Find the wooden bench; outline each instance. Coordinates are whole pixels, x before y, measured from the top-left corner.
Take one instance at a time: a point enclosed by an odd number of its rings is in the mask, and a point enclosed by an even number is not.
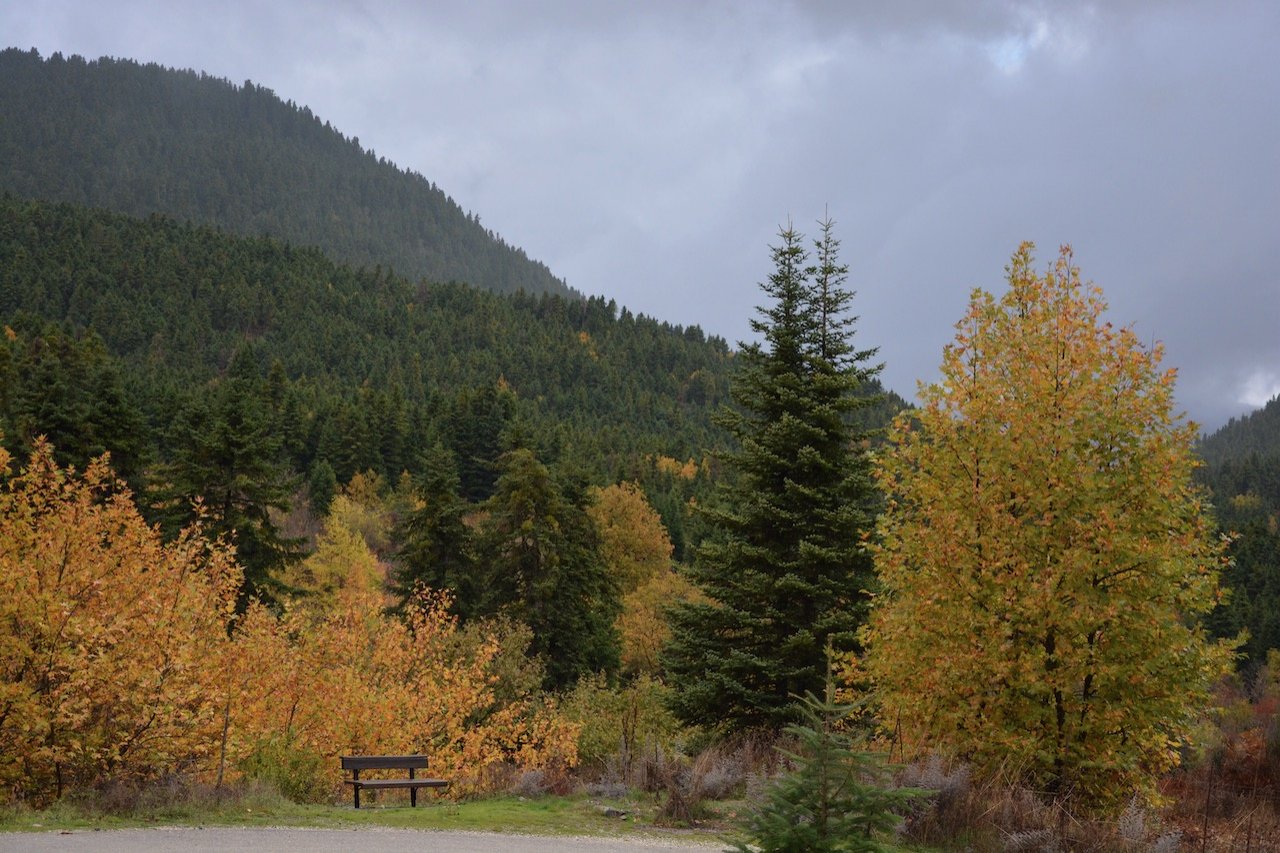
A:
[[[341,756],[341,769],[352,771],[352,778],[343,781],[353,786],[355,809],[360,808],[360,793],[362,789],[380,789],[409,788],[411,806],[416,807],[416,794],[419,787],[442,788],[450,784],[447,780],[431,778],[415,778],[415,769],[425,769],[428,765],[428,758],[424,755],[403,755],[399,756]],[[387,769],[408,769],[408,778],[382,779],[359,779],[360,770],[385,770]]]

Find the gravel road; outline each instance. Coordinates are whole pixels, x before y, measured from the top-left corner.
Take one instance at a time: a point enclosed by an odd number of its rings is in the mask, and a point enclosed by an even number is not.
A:
[[[697,851],[701,853],[724,849],[724,845],[713,840],[530,836],[493,833],[366,828],[352,829],[170,827],[145,829],[0,834],[0,851],[69,851],[73,853],[161,853],[172,850],[184,853],[223,853],[227,851],[280,851],[286,853],[317,853],[354,848],[366,853],[408,853],[412,851],[447,851],[451,853],[645,853],[664,851]]]

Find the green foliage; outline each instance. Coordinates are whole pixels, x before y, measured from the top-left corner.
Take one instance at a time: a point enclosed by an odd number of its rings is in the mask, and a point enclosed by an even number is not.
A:
[[[878,755],[856,749],[853,737],[840,727],[853,708],[835,703],[829,684],[824,700],[807,693],[799,707],[802,722],[788,725],[784,731],[797,742],[795,749],[780,749],[795,768],[772,783],[762,804],[747,817],[740,829],[747,839],[734,845],[735,851],[769,853],[816,853],[844,851],[851,853],[877,853],[894,849],[879,840],[900,823],[899,812],[926,792],[893,786],[888,771]]]
[[[455,396],[442,419],[441,431],[457,463],[455,478],[459,481],[452,489],[470,502],[480,503],[492,494],[498,475],[498,461],[504,449],[502,436],[513,418],[517,398],[509,391],[490,384],[479,388],[462,388]]]
[[[1274,523],[1252,522],[1238,531],[1229,548],[1230,562],[1223,571],[1223,580],[1230,593],[1208,617],[1207,623],[1213,635],[1222,638],[1237,637],[1243,630],[1247,635],[1238,664],[1243,670],[1252,671],[1266,663],[1269,651],[1280,649],[1280,535]]]
[[[1251,670],[1263,665],[1269,650],[1280,649],[1280,517],[1280,398],[1275,398],[1249,416],[1233,420],[1200,442],[1198,449],[1207,464],[1197,472],[1197,479],[1211,490],[1220,528],[1234,537],[1230,551],[1232,561],[1224,573],[1224,582],[1232,594],[1209,616],[1209,625],[1216,637],[1231,637],[1243,630],[1249,634],[1238,665]]]
[[[481,593],[476,567],[472,534],[463,519],[468,507],[458,494],[460,484],[452,455],[438,443],[426,453],[424,472],[416,482],[414,495],[418,504],[401,523],[396,535],[401,542],[398,552],[399,566],[393,578],[393,591],[404,605],[420,585],[452,593],[454,612],[465,619],[471,617],[480,603]]]
[[[312,465],[307,483],[308,497],[314,512],[318,515],[324,515],[328,513],[333,500],[337,493],[337,483],[335,471],[326,459],[320,458]]]
[[[604,483],[654,453],[688,459],[719,440],[710,415],[725,396],[732,359],[724,340],[631,314],[609,300],[520,295],[501,297],[458,284],[414,283],[389,273],[338,266],[313,249],[294,248],[263,239],[237,238],[158,217],[140,221],[101,211],[0,197],[0,319],[25,334],[16,316],[26,314],[39,330],[47,320],[73,330],[96,329],[145,425],[132,433],[150,441],[162,461],[171,453],[161,432],[173,421],[194,390],[222,375],[248,340],[261,364],[272,365],[266,393],[281,449],[295,471],[306,473],[319,458],[328,461],[340,483],[369,468],[394,481],[404,469],[417,473],[416,450],[441,442],[456,455],[464,498],[483,501],[493,490],[504,430],[519,419],[548,451],[547,461],[566,454]],[[681,387],[697,371],[708,391],[697,401],[681,400]]]
[[[1225,425],[1199,442],[1197,449],[1211,471],[1232,461],[1246,460],[1254,456],[1265,458],[1280,454],[1280,395],[1269,400],[1263,407],[1241,418],[1233,418]],[[1280,503],[1280,493],[1272,491],[1276,503]],[[1271,489],[1280,489],[1273,481]]]
[[[483,582],[479,587],[477,609],[481,614],[504,613],[529,625],[533,631],[532,652],[547,659],[547,688],[563,688],[582,675],[598,671],[613,672],[618,668],[619,642],[614,623],[620,609],[617,584],[608,574],[599,555],[596,533],[584,509],[589,501],[584,487],[556,483],[547,469],[530,451],[518,448],[505,454],[495,493],[485,504],[488,515],[480,528],[478,544]]]
[[[450,652],[451,659],[460,660],[474,659],[482,647],[492,643],[496,644],[496,649],[486,668],[488,688],[492,695],[492,701],[485,713],[492,713],[539,694],[545,678],[545,660],[530,654],[534,636],[529,626],[503,615],[490,617],[473,619],[461,625],[451,638],[458,646]]]
[[[625,780],[632,762],[638,759],[644,750],[659,748],[666,752],[671,751],[683,727],[666,706],[671,689],[655,679],[643,675],[621,685],[611,685],[603,675],[595,674],[581,678],[565,696],[560,708],[565,717],[581,725],[578,743],[579,760],[589,767],[603,768],[612,764]]]
[[[222,537],[235,546],[237,559],[244,571],[244,585],[239,598],[241,607],[253,596],[271,602],[278,591],[278,575],[289,565],[302,557],[301,543],[282,535],[275,513],[287,513],[296,483],[283,456],[279,434],[275,429],[266,386],[249,350],[240,351],[226,378],[192,399],[180,413],[172,429],[173,459],[163,468],[163,481],[156,487],[158,507],[172,532],[201,520],[209,537]]]
[[[237,767],[247,780],[266,783],[293,803],[323,803],[332,799],[333,792],[332,773],[332,758],[321,754],[297,742],[289,734],[266,737],[257,742]]]
[[[91,331],[74,336],[59,326],[29,319],[15,323],[16,329],[6,327],[0,346],[0,440],[15,457],[23,458],[30,453],[38,436],[44,436],[53,446],[57,463],[84,469],[90,460],[110,451],[114,470],[127,480],[137,482],[147,451],[141,413],[123,386],[117,366],[97,334]]]
[[[793,718],[795,696],[821,690],[825,677],[824,650],[829,644],[841,652],[857,649],[856,631],[865,621],[873,575],[865,540],[873,528],[879,499],[870,474],[867,437],[855,424],[854,414],[871,404],[864,392],[878,368],[865,365],[875,351],[854,349],[846,276],[829,223],[823,223],[814,265],[795,230],[782,231],[781,244],[773,249],[774,272],[762,288],[772,301],[752,324],[764,342],[743,347],[731,392],[737,408],[726,411],[724,422],[740,449],[725,456],[737,477],[725,485],[704,516],[713,533],[699,551],[689,576],[708,598],[679,605],[672,613],[673,639],[662,659],[674,688],[673,709],[684,722],[715,728],[763,726],[778,728]]]
[[[314,245],[354,266],[394,268],[414,279],[462,281],[498,292],[574,294],[544,266],[496,236],[422,175],[400,169],[342,134],[305,108],[281,100],[270,89],[247,82],[241,86],[203,74],[108,58],[89,61],[77,56],[41,59],[36,51],[0,50],[0,114],[7,118],[0,128],[0,190],[144,216],[157,212],[247,235],[269,235],[299,245]]]

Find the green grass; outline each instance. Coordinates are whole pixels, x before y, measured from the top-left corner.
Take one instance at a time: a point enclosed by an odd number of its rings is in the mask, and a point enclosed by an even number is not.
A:
[[[223,803],[179,799],[161,804],[135,806],[115,814],[65,801],[42,811],[19,808],[0,809],[0,832],[38,831],[68,829],[111,829],[174,825],[285,826],[339,828],[366,826],[424,829],[510,832],[549,835],[600,835],[604,836],[670,834],[674,831],[653,825],[654,801],[648,797],[603,800],[582,795],[527,798],[506,795],[458,803],[422,797],[417,808],[409,808],[404,792],[391,793],[370,804],[367,791],[359,811],[347,805],[299,805],[269,792],[249,793]],[[680,834],[717,840],[719,827],[701,831],[684,831]],[[628,812],[625,818],[603,816],[601,807],[607,805]]]
[[[723,849],[738,811],[746,805],[740,801],[711,803],[707,821],[695,829],[671,829],[654,825],[656,800],[643,795],[608,800],[581,795],[526,798],[506,795],[458,803],[424,797],[416,808],[410,808],[402,791],[400,801],[392,794],[375,803],[356,810],[350,805],[297,805],[271,792],[257,792],[222,804],[176,802],[110,815],[65,801],[41,811],[18,808],[0,808],[0,833],[89,829],[118,829],[167,826],[207,826],[349,828],[368,826],[411,829],[504,832],[543,835],[649,836],[677,837],[690,842],[706,841],[710,849]],[[629,812],[625,819],[603,816],[601,807],[607,805]],[[893,850],[914,853],[930,849],[918,846],[889,847]]]

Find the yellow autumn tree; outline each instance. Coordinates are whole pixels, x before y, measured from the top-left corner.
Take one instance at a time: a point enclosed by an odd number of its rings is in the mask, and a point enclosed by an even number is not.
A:
[[[302,604],[314,611],[323,612],[333,607],[340,593],[349,588],[368,591],[381,589],[384,573],[376,555],[370,550],[359,522],[359,514],[349,510],[355,504],[343,494],[333,500],[334,511],[326,518],[314,552],[305,559],[286,567],[281,574],[282,583],[300,593]]]
[[[0,448],[0,691],[0,793],[39,804],[108,779],[141,780],[189,770],[212,758],[218,742],[217,665],[241,576],[227,549],[207,542],[190,530],[168,545],[140,517],[127,490],[112,475],[105,458],[92,462],[82,475],[57,467],[49,444],[38,441],[24,470],[10,476],[8,455]]]
[[[669,608],[678,603],[707,601],[705,595],[683,575],[669,569],[654,576],[623,596],[622,609],[616,623],[621,642],[620,658],[624,674],[655,676],[661,671],[660,652],[670,639],[671,629],[666,614]]]
[[[1174,371],[1161,369],[1161,347],[1144,348],[1132,331],[1105,322],[1101,291],[1082,283],[1068,248],[1042,276],[1033,269],[1032,244],[1022,245],[1007,268],[1008,291],[1001,299],[977,289],[953,343],[945,348],[940,382],[921,387],[921,407],[897,418],[877,472],[889,502],[880,524],[877,562],[882,588],[868,632],[867,667],[878,689],[884,722],[910,748],[944,750],[974,762],[980,772],[1015,771],[1023,781],[1092,809],[1114,806],[1135,793],[1153,793],[1155,777],[1175,765],[1197,709],[1206,706],[1208,684],[1228,666],[1230,647],[1208,641],[1198,619],[1216,603],[1222,552],[1202,496],[1192,482],[1196,428],[1174,414]]]
[[[610,574],[617,579],[622,595],[622,609],[615,623],[621,642],[620,657],[623,671],[628,674],[656,675],[660,669],[659,652],[671,635],[665,612],[673,603],[701,598],[695,586],[674,571],[671,560],[673,546],[658,514],[635,483],[623,482],[595,491],[588,512],[599,534],[601,555]]]
[[[670,571],[673,546],[658,514],[635,483],[625,482],[591,490],[592,504],[586,509],[600,537],[600,553],[611,575],[616,579],[623,594],[627,594],[662,572]]]
[[[387,616],[381,593],[351,584],[339,590],[332,607],[317,620],[313,613],[289,609],[278,619],[259,604],[252,605],[239,624],[226,669],[227,767],[245,767],[264,751],[311,756],[323,779],[305,788],[332,795],[342,789],[337,756],[352,753],[425,753],[431,757],[431,772],[454,780],[447,794],[459,796],[485,790],[495,784],[494,767],[507,763],[526,769],[575,763],[577,726],[561,718],[552,702],[539,703],[527,694],[495,707],[491,666],[499,650],[495,637],[471,646],[456,641],[457,625],[444,594],[424,592],[406,604],[404,620]]]

